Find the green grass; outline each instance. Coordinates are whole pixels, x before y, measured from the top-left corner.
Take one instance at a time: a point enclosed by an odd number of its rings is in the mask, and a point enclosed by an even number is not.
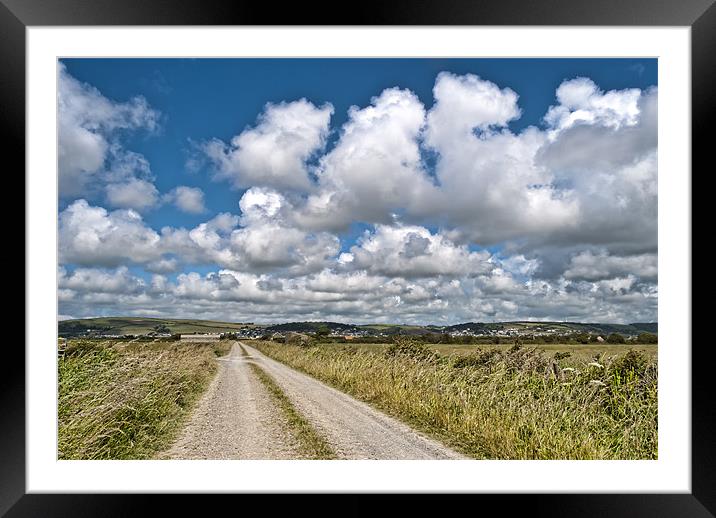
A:
[[[251,368],[277,404],[286,419],[292,434],[298,441],[300,450],[307,458],[316,460],[337,458],[335,453],[328,443],[297,410],[283,391],[269,375],[255,363],[250,363]],[[245,350],[241,346],[242,356],[248,356]]]
[[[641,346],[647,353],[628,352],[628,348],[600,347],[598,362],[593,362],[593,351],[554,356],[558,352],[567,353],[566,346],[544,346],[548,350],[496,346],[449,353],[439,347],[429,348],[409,340],[401,340],[395,346],[321,344],[310,347],[300,347],[269,342],[256,342],[256,347],[266,354],[375,406],[471,457],[483,459],[657,459],[657,379],[656,348]]]
[[[156,342],[148,343],[131,343],[119,341],[69,340],[64,356],[58,358],[58,459],[144,459],[151,458],[170,444],[199,397],[207,387],[216,370],[215,358],[230,351],[231,342],[201,343]]]

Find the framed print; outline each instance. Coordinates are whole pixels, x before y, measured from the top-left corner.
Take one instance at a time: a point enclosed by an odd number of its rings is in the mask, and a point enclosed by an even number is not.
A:
[[[67,514],[80,505],[92,514],[141,512],[146,493],[466,493],[492,499],[519,497],[533,512],[589,515],[712,516],[716,505],[707,353],[692,340],[691,275],[691,170],[706,167],[706,133],[713,111],[715,7],[708,0],[655,6],[642,1],[542,4],[506,2],[362,6],[351,21],[255,6],[189,2],[179,8],[160,3],[2,2],[2,106],[9,147],[26,169],[26,347],[3,382],[2,479],[0,511],[10,516]]]

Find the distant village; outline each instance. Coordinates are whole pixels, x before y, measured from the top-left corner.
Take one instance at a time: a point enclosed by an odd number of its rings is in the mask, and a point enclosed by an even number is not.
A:
[[[617,343],[635,340],[656,340],[656,335],[638,329],[630,331],[622,326],[618,328],[621,334],[607,328],[616,326],[604,325],[605,329],[588,329],[589,324],[572,324],[581,327],[570,328],[567,324],[552,323],[546,324],[524,323],[520,325],[508,323],[487,324],[483,323],[469,323],[450,326],[363,326],[335,323],[298,322],[273,325],[260,325],[246,324],[224,333],[214,332],[173,333],[169,327],[163,324],[156,325],[147,333],[125,334],[118,334],[106,328],[76,328],[59,335],[65,337],[142,340],[211,341],[225,339],[267,339],[283,341],[291,335],[300,334],[326,341],[386,341],[397,335],[406,335],[418,337],[428,341],[445,341],[449,339],[459,342],[467,342],[473,339],[493,340],[497,342],[513,340],[538,340],[548,342],[564,339],[579,341],[583,343],[607,341]]]

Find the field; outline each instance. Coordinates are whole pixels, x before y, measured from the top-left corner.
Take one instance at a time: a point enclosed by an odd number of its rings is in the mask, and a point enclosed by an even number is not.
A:
[[[252,343],[263,353],[317,378],[402,420],[473,458],[487,459],[657,459],[657,347],[641,345],[630,351],[628,346],[548,345],[539,347],[435,345],[428,347],[404,338],[392,345],[372,345],[320,344],[309,346],[291,345],[257,341]]]
[[[58,358],[58,459],[142,459],[151,458],[170,443],[200,395],[204,392],[216,370],[216,357],[226,354],[230,349],[231,342],[198,343],[158,342],[135,342],[84,340],[69,340],[64,355]]]
[[[545,344],[533,345],[524,345],[524,348],[534,348],[552,356],[556,353],[569,353],[569,361],[583,362],[587,363],[591,361],[597,356],[609,357],[622,355],[631,350],[638,351],[656,362],[658,348],[656,344]],[[432,350],[442,355],[448,356],[452,355],[461,356],[471,355],[480,350],[508,351],[514,344],[472,344],[468,345],[460,344],[425,344]],[[355,347],[369,350],[384,349],[389,345],[377,343],[373,344],[356,344]]]
[[[403,337],[390,344],[319,343],[315,341],[287,344],[270,341],[246,341],[267,355],[324,382],[412,426],[458,452],[479,459],[657,459],[657,345],[551,344],[537,346],[429,344]],[[232,342],[192,343],[169,341],[85,340],[72,338],[58,360],[59,387],[58,404],[58,459],[153,459],[173,443],[217,370],[216,358],[229,352]],[[300,437],[315,450],[320,445],[322,459],[332,446],[309,433],[314,424],[297,410],[305,395],[302,391],[289,401],[280,387],[253,365],[248,365],[288,422],[305,431]]]

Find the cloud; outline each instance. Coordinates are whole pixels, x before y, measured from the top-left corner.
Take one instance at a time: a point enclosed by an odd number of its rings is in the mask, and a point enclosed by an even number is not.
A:
[[[295,228],[285,220],[282,211],[287,202],[285,198],[277,192],[268,189],[252,188],[245,192],[239,203],[242,213],[241,222],[244,227],[234,231],[231,236],[231,247],[239,255],[241,263],[252,269],[260,269],[290,267],[295,271],[314,271],[323,267],[340,249],[339,238],[326,232],[311,233]]]
[[[475,275],[489,271],[492,267],[489,252],[469,252],[466,246],[457,246],[441,234],[433,234],[424,227],[400,225],[393,226],[377,225],[373,233],[366,233],[351,250],[354,259],[350,263],[353,268],[362,269],[375,274],[406,277],[428,277],[440,275]]]
[[[296,218],[300,223],[308,227],[334,230],[345,228],[353,221],[389,222],[396,207],[411,207],[430,197],[434,191],[432,183],[423,169],[418,139],[425,117],[424,107],[415,94],[407,90],[392,88],[371,99],[371,104],[363,109],[352,105],[348,112],[348,119],[341,130],[340,138],[333,149],[321,159],[318,171],[319,191],[310,196]]]
[[[283,225],[308,231],[344,232],[355,222],[387,225],[398,219],[410,224],[437,223],[451,240],[485,246],[520,243],[526,248],[573,243],[589,246],[647,248],[655,244],[656,148],[656,89],[602,91],[590,80],[580,78],[565,80],[556,91],[557,103],[547,112],[548,128],[529,127],[514,134],[508,124],[521,116],[517,93],[471,74],[459,75],[445,72],[438,74],[433,91],[435,102],[428,112],[413,92],[398,88],[385,89],[365,107],[352,106],[334,146],[317,160],[316,179],[302,194],[292,186],[274,182],[272,172],[258,173],[257,189],[268,181],[282,198]],[[265,121],[246,132],[273,133],[262,128]],[[291,176],[308,179],[305,167],[303,173]],[[432,152],[434,167],[425,162]]]
[[[632,274],[593,282],[559,279],[551,282],[536,280],[520,281],[501,268],[476,276],[406,278],[373,274],[367,271],[338,271],[329,269],[304,275],[260,274],[224,269],[202,275],[192,271],[178,275],[175,282],[155,274],[149,284],[121,267],[116,270],[86,270],[72,275],[62,274],[59,309],[64,313],[82,316],[90,314],[145,314],[143,310],[159,316],[175,317],[188,316],[244,321],[270,322],[292,320],[326,319],[362,323],[388,322],[452,324],[458,322],[515,319],[526,319],[625,322],[652,320],[656,310],[657,293],[655,284],[641,283]]]
[[[653,88],[646,91],[637,99],[638,117],[630,123],[617,127],[598,124],[579,124],[565,129],[537,152],[536,162],[550,171],[557,182],[569,186],[579,198],[580,224],[572,228],[567,228],[543,237],[543,241],[602,246],[620,252],[627,250],[637,251],[656,250],[657,234],[657,170],[657,113],[658,91]]]
[[[229,246],[230,233],[238,226],[239,217],[229,213],[220,213],[212,219],[198,225],[192,229],[165,227],[161,229],[161,248],[167,253],[176,254],[184,262],[190,264],[213,264],[221,266],[238,267],[238,261]]]
[[[210,141],[203,149],[214,162],[217,177],[245,190],[238,199],[239,214],[221,213],[191,228],[151,228],[139,214],[163,201],[195,215],[207,211],[202,189],[179,185],[161,198],[153,185],[148,162],[140,155],[124,149],[113,132],[86,131],[105,140],[96,149],[103,162],[92,175],[104,178],[102,189],[111,211],[80,198],[60,213],[60,260],[72,273],[63,273],[59,292],[62,313],[80,316],[98,312],[222,318],[262,321],[329,319],[360,322],[453,323],[464,321],[519,319],[583,320],[625,322],[657,319],[657,88],[602,91],[588,78],[567,79],[560,86],[541,126],[512,131],[509,124],[521,116],[518,94],[474,75],[438,74],[429,111],[409,89],[387,88],[363,107],[353,106],[335,139],[327,144],[332,105],[318,107],[306,100],[268,105],[254,124],[228,142]],[[369,228],[354,243],[342,234],[358,221]],[[127,268],[136,266],[154,274],[136,278]],[[92,152],[82,159],[92,168]]]
[[[424,142],[438,153],[436,176],[440,186],[440,194],[422,208],[426,215],[441,218],[465,239],[485,245],[516,238],[543,235],[567,227],[575,226],[579,219],[579,201],[572,190],[558,188],[550,171],[535,162],[535,155],[547,141],[547,135],[533,126],[515,135],[505,127],[510,121],[520,116],[517,94],[509,89],[503,89],[474,75],[458,76],[443,73],[437,77],[434,89],[435,103],[428,114]]]
[[[149,181],[133,178],[124,183],[114,183],[107,185],[106,190],[107,200],[110,206],[115,207],[128,208],[136,210],[140,212],[156,206],[159,201],[159,193],[155,186]]]
[[[110,212],[103,208],[90,206],[86,200],[81,199],[74,202],[59,214],[59,255],[60,263],[97,266],[117,266],[127,262],[141,263],[157,260],[161,255],[159,234],[144,224],[140,215],[134,210],[118,210]]]
[[[149,272],[156,273],[158,274],[174,272],[178,270],[180,266],[178,261],[176,257],[165,257],[160,259],[146,263],[145,268]]]
[[[513,274],[518,275],[531,277],[536,272],[540,265],[540,261],[536,258],[528,259],[522,254],[516,254],[502,259],[498,259],[497,261],[503,269]]]
[[[592,125],[599,125],[617,129],[625,125],[630,126],[637,123],[640,111],[638,106],[641,90],[636,88],[604,92],[589,78],[580,77],[563,82],[555,92],[559,104],[550,107],[544,118],[548,125],[557,130],[561,130],[571,127],[576,124],[585,123]]]
[[[139,213],[132,209],[109,211],[101,207],[92,206],[85,200],[77,200],[59,214],[60,262],[66,264],[88,265],[109,267],[127,264],[143,264],[149,271],[163,273],[177,270],[182,264],[209,265],[252,271],[262,271],[279,268],[298,274],[323,269],[340,251],[339,239],[332,234],[307,232],[289,226],[277,216],[284,198],[272,191],[263,192],[255,189],[246,193],[240,205],[246,212],[240,217],[229,213],[221,213],[191,229],[164,227],[158,232],[146,225]]]
[[[626,275],[631,275],[645,279],[655,280],[658,272],[658,262],[656,253],[641,254],[630,256],[617,256],[611,255],[605,250],[595,252],[588,250],[573,256],[563,276],[567,279],[579,279],[593,281],[608,279]]]
[[[58,157],[59,191],[61,197],[71,197],[86,196],[104,188],[106,181],[128,180],[136,177],[146,181],[150,181],[148,164],[142,156],[124,149],[121,142],[125,134],[141,130],[152,132],[158,131],[160,115],[140,95],[125,102],[115,102],[105,97],[95,87],[79,81],[68,73],[65,65],[60,62],[58,66]]]
[[[162,246],[165,251],[175,253],[187,262],[195,264],[216,264],[225,268],[257,272],[279,269],[287,269],[295,274],[322,269],[339,251],[339,241],[336,236],[323,232],[313,233],[294,228],[281,218],[281,213],[285,198],[276,192],[268,189],[252,188],[244,193],[239,204],[242,211],[241,217],[224,213],[190,230],[169,228],[162,229]]]
[[[120,267],[113,271],[107,271],[96,269],[79,268],[69,274],[61,267],[58,279],[58,285],[60,289],[72,290],[76,292],[84,292],[122,294],[126,294],[139,293],[144,289],[145,285],[144,281],[130,274],[126,267]]]
[[[304,99],[292,102],[284,102],[277,104],[268,103],[253,128],[248,128],[234,138],[227,144],[217,139],[207,142],[204,146],[204,151],[216,168],[215,178],[220,179],[227,179],[237,188],[255,186],[304,191],[311,187],[307,162],[311,155],[323,147],[328,134],[330,117],[333,113],[333,107],[329,103],[319,107]]]
[[[191,214],[200,214],[207,211],[205,203],[203,190],[197,187],[178,186],[162,197],[164,202],[174,204],[180,211]]]
[[[428,124],[425,137],[427,144],[437,149],[444,149],[448,147],[458,145],[467,138],[474,136],[476,130],[484,132],[492,128],[505,127],[509,121],[520,118],[521,112],[517,104],[518,96],[515,92],[508,88],[501,89],[492,82],[484,80],[473,74],[468,74],[461,76],[446,72],[441,72],[436,79],[433,91],[435,104],[428,115]]]

